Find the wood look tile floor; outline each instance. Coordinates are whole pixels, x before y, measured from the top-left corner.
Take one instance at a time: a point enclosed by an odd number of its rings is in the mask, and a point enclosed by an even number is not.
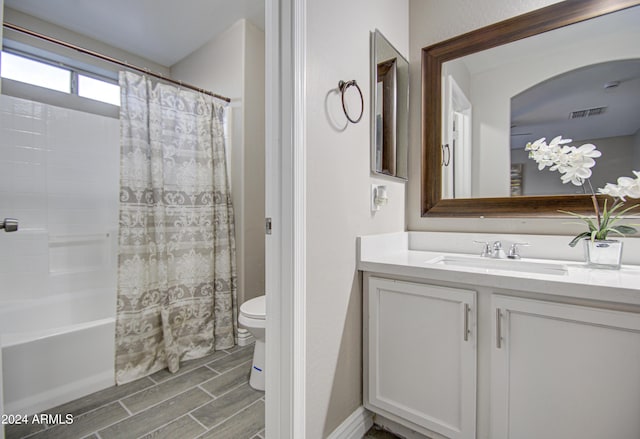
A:
[[[52,425],[7,425],[5,431],[6,439],[152,439],[205,439],[264,439],[264,393],[252,389],[248,384],[253,349],[251,345],[216,352],[206,357],[185,362],[175,374],[162,370],[152,375],[127,384],[109,388],[45,411],[49,414],[73,415],[73,423]]]

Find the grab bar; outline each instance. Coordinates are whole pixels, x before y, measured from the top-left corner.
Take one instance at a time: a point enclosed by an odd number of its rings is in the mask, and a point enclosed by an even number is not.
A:
[[[5,218],[1,224],[0,222],[0,229],[4,229],[6,233],[7,232],[14,232],[18,230],[18,221],[17,219],[9,218]]]
[[[82,234],[58,235],[49,235],[49,245],[57,245],[74,244],[81,243],[98,242],[103,241],[110,238],[111,235],[109,231],[104,233]]]

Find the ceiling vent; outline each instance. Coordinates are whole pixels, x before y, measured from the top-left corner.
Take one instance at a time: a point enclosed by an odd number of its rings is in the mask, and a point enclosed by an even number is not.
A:
[[[589,109],[580,110],[574,111],[570,113],[569,119],[573,119],[589,117],[603,114],[606,110],[606,106],[602,107],[597,107]]]

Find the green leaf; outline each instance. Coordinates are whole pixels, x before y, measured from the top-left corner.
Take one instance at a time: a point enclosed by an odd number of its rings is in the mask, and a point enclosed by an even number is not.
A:
[[[569,246],[574,247],[576,246],[578,242],[579,242],[583,239],[591,236],[591,233],[587,232],[583,232],[581,233],[572,239],[572,240],[569,244]]]
[[[610,222],[612,227],[616,222],[617,222],[622,219],[624,214],[638,206],[637,204],[632,206],[631,206],[618,213]],[[620,203],[620,207],[621,206],[624,204]]]
[[[637,232],[637,229],[633,227],[626,225],[620,225],[615,227],[611,227],[611,230],[623,234],[632,234]]]
[[[613,232],[623,237],[625,236],[625,234],[619,231],[615,228],[611,228],[607,231],[612,232]]]
[[[589,228],[590,231],[596,230],[598,229],[593,222],[592,219],[584,215],[578,214],[573,212],[561,210],[557,210],[559,212],[573,216],[580,219],[581,220],[586,223]]]
[[[558,212],[570,215],[576,217],[580,218],[580,219],[584,220],[588,217],[584,215],[583,215],[568,211],[562,210],[558,210]]]
[[[614,203],[614,204],[610,210],[610,212],[611,214],[618,210],[620,208],[624,206],[624,203],[620,202],[619,202]]]
[[[624,214],[633,209],[639,206],[640,206],[640,204],[635,204],[625,209],[616,216],[617,217],[624,215]],[[619,206],[623,206],[622,202]]]

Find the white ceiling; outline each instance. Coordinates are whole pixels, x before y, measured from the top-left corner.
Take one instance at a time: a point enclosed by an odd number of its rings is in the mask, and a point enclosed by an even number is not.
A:
[[[66,0],[5,0],[5,5],[11,8],[114,46],[168,67],[179,61],[240,19],[245,18],[264,30],[264,0]]]

